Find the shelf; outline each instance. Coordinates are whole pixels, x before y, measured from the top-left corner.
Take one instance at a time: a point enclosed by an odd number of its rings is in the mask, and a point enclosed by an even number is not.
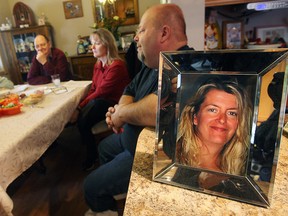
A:
[[[205,6],[208,7],[220,6],[227,5],[239,4],[250,3],[257,2],[261,2],[264,0],[205,0]]]

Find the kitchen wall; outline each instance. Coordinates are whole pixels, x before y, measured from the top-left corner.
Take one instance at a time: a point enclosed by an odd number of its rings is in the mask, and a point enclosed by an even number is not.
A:
[[[13,12],[10,12],[10,10],[8,0],[0,0],[0,6],[1,4],[0,11],[0,25],[5,22],[6,22],[5,17],[11,17],[11,13]]]
[[[7,0],[0,0],[0,6],[1,4],[0,11],[0,26],[1,24],[1,23],[5,22],[5,17],[9,17],[11,14],[9,10],[9,6]],[[1,55],[0,58],[0,76],[4,76],[4,72],[2,75],[3,70],[4,70],[1,58]]]
[[[204,20],[205,14],[205,1],[203,0],[166,0],[166,3],[174,3],[178,5],[179,5],[183,12],[185,18],[186,24],[186,31],[188,39],[188,45],[196,50],[203,50],[204,48],[204,30],[205,18]]]
[[[35,20],[43,13],[45,14],[49,22],[53,27],[54,33],[53,31],[55,46],[68,53],[68,55],[72,55],[76,53],[76,46],[77,36],[79,35],[83,36],[88,35],[92,32],[92,28],[88,28],[94,23],[91,0],[82,0],[83,16],[79,18],[65,19],[63,7],[63,1],[55,0],[20,0],[25,4],[31,8],[35,15]],[[0,0],[0,24],[5,22],[5,17],[10,18],[14,23],[13,16],[13,7],[19,0]],[[152,5],[160,3],[160,0],[148,0],[142,1],[138,0],[139,8],[139,13],[141,17],[145,10]]]

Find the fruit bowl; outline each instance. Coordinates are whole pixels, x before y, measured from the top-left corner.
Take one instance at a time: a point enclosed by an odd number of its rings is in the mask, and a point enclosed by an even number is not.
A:
[[[16,105],[16,106],[9,108],[0,108],[0,115],[13,115],[17,114],[21,112],[21,106],[23,105]]]

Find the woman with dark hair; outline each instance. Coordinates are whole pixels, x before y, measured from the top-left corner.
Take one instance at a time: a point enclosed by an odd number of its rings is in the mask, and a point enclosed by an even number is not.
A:
[[[245,172],[245,166],[247,158],[247,154],[249,145],[250,126],[252,114],[251,107],[249,102],[250,100],[244,90],[236,82],[224,81],[217,79],[217,81],[213,80],[206,82],[198,89],[191,102],[185,106],[182,112],[178,129],[177,142],[177,160],[182,164],[205,169],[237,175],[243,175]]]

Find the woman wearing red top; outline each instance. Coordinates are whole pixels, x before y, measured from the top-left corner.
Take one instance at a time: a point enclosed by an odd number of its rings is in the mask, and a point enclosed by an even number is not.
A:
[[[91,132],[91,128],[98,122],[105,119],[105,115],[109,107],[114,106],[120,98],[126,85],[130,82],[128,71],[125,62],[121,60],[118,54],[118,51],[115,40],[111,32],[105,29],[98,29],[90,35],[90,39],[92,46],[93,56],[98,59],[94,67],[91,90],[90,88],[87,96],[82,100],[72,116],[70,122],[73,123],[77,121],[79,130],[81,135],[82,141],[87,147],[87,157],[83,167],[84,170],[88,170],[93,168],[95,163],[97,146],[95,144],[94,136]]]

